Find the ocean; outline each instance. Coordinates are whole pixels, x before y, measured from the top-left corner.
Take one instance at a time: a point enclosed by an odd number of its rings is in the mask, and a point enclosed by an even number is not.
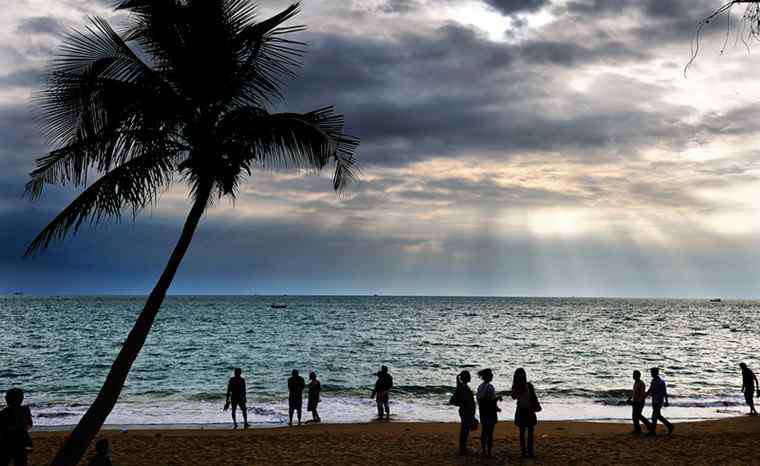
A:
[[[672,405],[663,412],[674,420],[698,420],[744,413],[739,361],[759,369],[760,301],[733,301],[552,298],[269,296],[171,296],[166,299],[152,332],[131,373],[122,395],[106,424],[195,426],[230,423],[229,413],[223,412],[226,384],[234,367],[241,367],[248,386],[249,419],[257,426],[281,426],[287,421],[287,377],[297,368],[305,378],[314,369],[324,387],[320,412],[323,422],[365,422],[375,415],[374,403],[369,397],[379,365],[388,365],[395,382],[391,405],[393,419],[408,421],[457,421],[457,408],[447,405],[458,372],[465,368],[473,373],[473,389],[477,386],[476,370],[492,367],[497,391],[508,391],[515,368],[524,366],[544,406],[538,419],[627,420],[631,411],[623,404],[632,385],[631,370],[640,369],[648,382],[648,367],[659,366],[669,387]],[[37,426],[61,426],[75,424],[95,396],[121,344],[143,304],[144,297],[98,296],[37,297],[31,296],[0,296],[0,390],[16,385],[24,389]],[[502,419],[511,420],[515,402],[504,397]],[[272,309],[274,303],[287,305],[286,309]]]

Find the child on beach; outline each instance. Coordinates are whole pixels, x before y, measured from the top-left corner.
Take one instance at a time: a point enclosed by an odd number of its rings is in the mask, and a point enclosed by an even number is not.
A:
[[[230,408],[230,404],[232,408],[231,413],[235,429],[237,429],[238,425],[236,421],[236,410],[239,405],[240,407],[244,422],[244,428],[248,428],[246,400],[246,384],[245,379],[240,376],[242,372],[241,368],[235,368],[233,377],[229,379],[228,384],[224,409],[225,411]]]
[[[468,384],[471,380],[471,376],[468,370],[464,370],[456,377],[456,390],[449,403],[459,407],[459,414],[461,422],[459,440],[459,454],[464,457],[468,452],[467,448],[469,431],[477,426],[475,417],[476,406],[473,393]]]
[[[301,426],[302,412],[302,397],[305,386],[304,378],[299,375],[299,371],[294,369],[291,373],[291,377],[288,379],[289,403],[289,426],[292,426],[294,412],[298,413],[297,414],[298,425]]]
[[[666,382],[659,376],[659,368],[651,368],[650,373],[652,378],[649,389],[646,394],[645,398],[650,395],[652,399],[652,416],[650,432],[646,435],[652,436],[656,436],[656,428],[658,419],[666,426],[668,435],[672,434],[674,427],[661,413],[662,408],[669,405]]]
[[[484,381],[478,387],[476,396],[480,414],[480,421],[482,426],[481,439],[481,452],[484,456],[491,457],[492,455],[494,429],[498,419],[497,414],[500,410],[497,403],[503,398],[496,395],[495,388],[491,383],[493,379],[493,373],[491,369],[484,369],[478,372],[478,376]]]
[[[633,434],[642,434],[640,423],[643,422],[648,432],[651,431],[651,425],[648,419],[643,414],[643,409],[645,405],[646,393],[646,385],[641,379],[641,372],[634,369],[633,374],[634,383],[632,393],[626,402],[632,406],[632,418],[634,429]]]
[[[514,374],[511,395],[517,402],[514,418],[514,423],[519,429],[519,435],[521,450],[521,456],[524,458],[534,458],[534,429],[537,423],[536,413],[542,409],[533,386],[527,379],[526,371],[522,368],[517,368]]]
[[[313,420],[308,422],[318,423],[322,421],[318,414],[317,410],[319,401],[320,401],[321,385],[317,377],[316,373],[312,371],[309,374],[308,395],[307,410],[312,413]]]
[[[87,466],[113,466],[111,458],[111,452],[109,443],[107,439],[99,439],[95,445],[96,455],[92,457]]]
[[[27,448],[31,448],[31,439],[28,432],[32,429],[33,423],[29,407],[23,405],[24,394],[20,388],[11,388],[6,393],[5,398],[7,405],[0,413],[0,465],[8,465],[12,459],[15,466],[27,466]]]
[[[742,374],[742,391],[745,397],[745,400],[750,409],[749,415],[757,416],[758,414],[754,406],[754,402],[755,390],[760,398],[760,385],[758,385],[758,381],[756,376],[752,370],[748,368],[749,367],[743,362],[739,364]]]
[[[393,377],[389,374],[387,366],[383,365],[378,373],[376,373],[377,379],[376,383],[371,395],[376,401],[378,414],[378,420],[383,420],[384,412],[387,420],[390,420],[389,397],[390,391],[393,387]]]

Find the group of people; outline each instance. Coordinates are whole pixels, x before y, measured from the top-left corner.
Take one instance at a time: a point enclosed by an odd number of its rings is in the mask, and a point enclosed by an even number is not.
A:
[[[289,418],[288,426],[292,426],[294,414],[297,418],[297,424],[301,425],[302,420],[303,392],[308,387],[307,409],[312,415],[312,419],[305,423],[320,423],[321,419],[318,413],[318,405],[320,401],[321,389],[321,384],[315,371],[310,371],[308,386],[297,369],[293,369],[287,381],[288,394]],[[242,376],[242,368],[235,368],[233,377],[228,380],[224,411],[231,409],[231,415],[234,429],[238,428],[236,412],[239,407],[243,417],[243,428],[250,428],[247,417],[247,392],[245,380]],[[377,401],[378,420],[390,420],[390,406],[389,399],[390,391],[393,387],[393,378],[384,364],[376,374],[377,378],[371,397]]]
[[[480,437],[481,451],[484,456],[492,456],[494,431],[501,411],[498,403],[504,401],[492,384],[494,377],[492,369],[482,369],[477,374],[482,381],[474,393],[470,387],[471,375],[466,369],[456,376],[456,387],[449,403],[458,407],[461,422],[459,438],[459,454],[464,455],[469,453],[467,447],[470,432],[480,427],[482,431]],[[0,411],[0,466],[8,466],[12,460],[15,466],[26,466],[28,451],[32,446],[32,440],[29,434],[33,424],[30,408],[23,405],[24,393],[20,388],[11,388],[5,394],[6,408]],[[650,368],[651,381],[648,389],[638,370],[633,371],[634,384],[631,395],[626,402],[632,406],[633,433],[643,434],[642,423],[648,436],[655,436],[658,421],[666,427],[668,436],[675,428],[662,414],[662,409],[669,404],[667,385],[661,377],[659,368]],[[526,372],[522,367],[514,371],[511,389],[508,393],[516,403],[514,422],[519,429],[521,455],[526,458],[534,457],[534,429],[537,423],[537,413],[542,410],[533,384],[528,381]],[[319,422],[318,405],[320,401],[321,385],[315,372],[310,372],[308,385],[294,368],[288,381],[289,426],[293,424],[293,415],[297,414],[297,423],[301,425],[303,397],[304,390],[308,387],[307,410],[312,413],[312,419],[306,422]],[[246,383],[240,368],[236,368],[228,382],[224,410],[231,409],[234,428],[238,427],[236,413],[238,406],[242,412],[244,427],[248,428],[246,400]],[[379,420],[390,420],[390,392],[394,385],[387,366],[381,366],[371,396],[376,401]],[[744,363],[740,363],[742,378],[742,390],[751,415],[758,415],[754,403],[755,393],[760,398],[760,385],[754,372]],[[106,439],[100,439],[95,446],[96,453],[89,462],[89,466],[112,466],[110,445]],[[647,419],[643,414],[647,398],[651,399],[651,419]],[[480,419],[475,416],[478,410]]]
[[[642,434],[641,424],[643,423],[646,429],[646,435],[655,437],[658,420],[667,428],[667,434],[672,434],[674,427],[662,414],[662,408],[669,405],[667,385],[660,375],[658,368],[650,368],[651,382],[648,390],[641,378],[641,373],[637,370],[633,371],[634,384],[631,395],[626,402],[632,406],[633,433]],[[757,378],[753,371],[743,362],[739,364],[742,375],[742,393],[750,410],[749,415],[758,416],[754,403],[755,393],[760,398],[760,386]],[[643,412],[647,398],[651,398],[652,409],[651,420],[644,417]]]
[[[498,403],[504,400],[498,395],[492,383],[494,375],[492,369],[482,369],[477,374],[482,381],[474,395],[468,384],[472,380],[469,371],[464,370],[456,377],[456,389],[450,400],[450,404],[458,406],[461,423],[459,439],[459,455],[467,455],[469,452],[467,448],[469,433],[480,426],[482,430],[480,438],[482,454],[487,457],[492,456],[494,430],[498,419],[498,414],[501,410]],[[522,458],[534,458],[534,429],[537,423],[536,413],[540,412],[542,408],[532,383],[528,382],[526,370],[519,368],[514,373],[512,387],[510,393],[512,399],[516,400],[516,409],[514,417],[514,423],[519,429],[520,444]],[[480,416],[480,421],[475,417],[476,409],[476,403]]]
[[[242,368],[235,368],[233,377],[229,379],[227,387],[226,400],[223,410],[227,411],[231,406],[231,413],[234,429],[238,428],[236,413],[238,406],[243,414],[244,429],[250,427],[247,417],[246,397],[247,393],[245,379],[241,376]],[[306,383],[297,370],[293,369],[287,383],[288,388],[289,420],[289,425],[292,426],[294,413],[297,415],[297,423],[301,426],[302,418],[303,392],[306,387]],[[321,419],[318,413],[318,404],[320,400],[321,384],[313,370],[309,375],[307,410],[312,413],[312,420],[306,422],[320,423]]]

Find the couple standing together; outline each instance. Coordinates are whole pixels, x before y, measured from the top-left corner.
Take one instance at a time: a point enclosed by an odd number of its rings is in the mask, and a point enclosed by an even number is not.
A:
[[[641,379],[641,373],[637,370],[633,371],[633,375],[634,383],[632,395],[627,401],[632,407],[632,417],[634,428],[633,433],[638,434],[642,433],[640,422],[644,424],[647,429],[647,435],[652,436],[656,436],[656,428],[658,420],[666,426],[668,436],[673,432],[674,426],[662,415],[661,410],[669,404],[668,400],[667,387],[665,381],[660,377],[658,368],[651,368],[650,372],[652,379],[648,391],[645,384]],[[651,422],[643,415],[643,411],[647,397],[651,397],[652,401],[652,413]]]
[[[493,385],[493,373],[491,369],[483,369],[477,373],[482,380],[474,396],[468,384],[472,380],[469,371],[462,371],[457,377],[457,387],[450,403],[458,406],[461,422],[459,444],[459,455],[466,455],[469,432],[477,428],[479,423],[482,427],[481,439],[481,453],[487,457],[492,457],[493,437],[495,428],[498,418],[498,414],[501,410],[498,406],[498,402],[502,401],[502,397],[497,394]],[[518,368],[514,373],[511,396],[516,402],[514,421],[519,430],[521,453],[523,458],[534,458],[534,429],[537,423],[536,413],[542,410],[533,385],[527,380],[526,371],[522,368]],[[480,423],[475,417],[475,398],[480,412]]]

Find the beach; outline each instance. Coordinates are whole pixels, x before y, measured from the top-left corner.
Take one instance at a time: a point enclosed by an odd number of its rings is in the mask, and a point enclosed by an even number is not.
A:
[[[456,455],[458,423],[388,423],[307,425],[299,427],[239,430],[223,429],[155,429],[106,430],[101,434],[112,444],[114,464],[121,466],[156,465],[176,466],[197,465],[349,465],[353,464],[392,465],[503,464],[520,462],[516,429],[512,422],[504,421],[497,424],[494,447],[494,459],[482,459],[478,454],[462,458]],[[631,435],[629,424],[564,421],[539,422],[536,432],[536,464],[760,464],[758,441],[760,430],[760,418],[744,417],[677,424],[673,435],[650,438]],[[67,432],[34,432],[35,447],[30,458],[30,465],[46,465]],[[470,443],[473,450],[477,448],[479,431],[471,435]]]

